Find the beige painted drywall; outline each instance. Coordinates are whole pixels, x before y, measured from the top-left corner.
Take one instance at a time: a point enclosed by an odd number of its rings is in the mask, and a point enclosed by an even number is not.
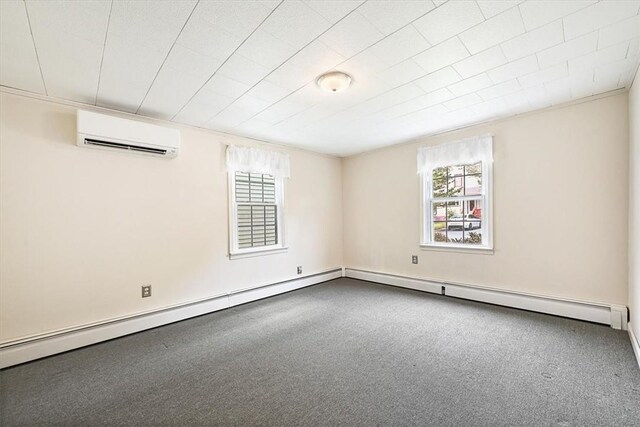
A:
[[[627,94],[622,94],[592,101],[503,120],[343,159],[344,254],[346,267],[428,279],[466,283],[537,294],[597,302],[627,304],[628,133],[627,116]],[[494,254],[456,253],[420,249],[419,180],[416,170],[416,150],[420,145],[435,144],[486,133],[494,133]],[[419,254],[419,265],[411,265],[411,254]]]
[[[169,160],[94,150],[76,147],[76,108],[1,92],[0,97],[0,216],[0,340],[5,341],[138,313],[295,277],[297,265],[302,265],[306,275],[342,266],[342,197],[341,160],[299,150],[276,148],[291,155],[292,177],[285,183],[285,214],[287,253],[233,260],[227,259],[228,237],[227,177],[224,165],[224,150],[227,143],[254,144],[251,140],[193,129],[183,129],[181,153],[177,159]],[[153,285],[153,297],[145,299],[139,297],[142,284]]]
[[[640,337],[640,213],[640,80],[640,74],[637,73],[632,87],[629,93],[629,116],[630,148],[629,163],[630,171],[629,203],[630,207],[629,212],[629,303],[631,322],[636,337]]]

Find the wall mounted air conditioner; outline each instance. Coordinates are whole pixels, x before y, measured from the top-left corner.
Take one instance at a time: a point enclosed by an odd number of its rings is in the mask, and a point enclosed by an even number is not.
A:
[[[77,146],[103,149],[171,158],[177,157],[179,151],[181,138],[179,130],[141,122],[133,120],[124,119],[86,111],[78,110],[77,115]]]

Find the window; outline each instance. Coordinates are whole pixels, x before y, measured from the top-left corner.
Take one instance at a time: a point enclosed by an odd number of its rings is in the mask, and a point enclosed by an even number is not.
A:
[[[232,217],[231,235],[231,254],[240,254],[281,249],[283,248],[282,217],[282,180],[267,174],[239,172],[230,172]]]
[[[226,164],[229,175],[229,226],[230,258],[239,258],[248,256],[282,252],[286,250],[284,243],[283,221],[284,179],[290,178],[290,160],[288,154],[248,147],[229,145],[226,150]]]
[[[492,164],[491,141],[476,138],[438,147],[424,147],[418,158],[418,165],[421,173],[423,208],[421,245],[428,247],[471,249],[492,249],[491,205],[490,201],[491,189],[491,170]],[[480,143],[480,147],[474,146]]]

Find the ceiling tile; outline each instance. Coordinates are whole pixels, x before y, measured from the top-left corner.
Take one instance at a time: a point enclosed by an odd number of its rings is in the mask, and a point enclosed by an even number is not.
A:
[[[197,8],[196,13],[212,25],[228,33],[244,39],[262,23],[272,11],[266,2],[250,1],[228,1],[199,1]],[[276,12],[282,8],[279,6]]]
[[[213,25],[208,18],[208,20],[203,17],[204,12],[198,7],[185,26],[176,42],[177,43],[199,54],[223,60],[230,56],[238,47],[243,42],[243,37],[227,32],[220,26]],[[156,33],[164,31],[160,25],[156,25],[152,27],[152,31]],[[169,41],[173,44],[174,38]],[[139,2],[142,4],[149,4],[145,2]],[[175,28],[178,32],[181,28]],[[215,39],[215,43],[210,42]]]
[[[330,22],[304,3],[297,1],[284,1],[265,21],[262,25],[261,29],[297,49],[301,49],[312,41],[331,26]]]
[[[531,30],[547,24],[586,7],[597,2],[594,0],[574,0],[568,1],[546,0],[537,0],[535,1],[523,2],[519,7],[526,29]]]
[[[196,16],[197,8],[194,12],[195,0],[190,0],[182,2],[157,2],[126,0],[121,0],[113,3],[109,20],[107,45],[111,37],[117,37],[133,45],[130,50],[135,48],[141,51],[147,49],[162,51],[165,56],[176,39],[192,11]],[[188,38],[191,40],[196,40],[204,35],[196,33]],[[198,22],[197,18],[189,22]],[[193,27],[200,28],[200,24]]]
[[[380,41],[366,51],[376,56],[378,60],[389,66],[392,66],[426,50],[430,45],[418,31],[410,24]]]
[[[109,15],[110,3],[102,2],[50,1],[46,2],[26,2],[36,48],[48,94],[55,97],[93,104],[95,104],[101,62]]]
[[[288,61],[270,74],[267,78],[267,80],[279,86],[292,90],[296,90],[309,82],[313,81],[320,75],[330,70],[337,65],[344,61],[345,58],[331,49],[320,41],[316,40],[300,51]]]
[[[597,42],[598,36],[597,32],[594,32],[580,37],[550,48],[537,53],[538,62],[541,68],[545,68],[568,60],[595,51],[597,47]]]
[[[386,35],[393,33],[421,16],[431,11],[435,7],[431,0],[426,0],[416,1],[410,0],[397,0],[392,2],[380,1],[368,1],[357,10],[364,15],[372,24]]]
[[[413,24],[424,36],[428,42],[434,45],[444,41],[484,21],[484,18],[479,8],[475,2],[453,1],[449,1],[416,21]]]
[[[520,82],[521,86],[525,88],[541,84],[567,76],[567,66],[566,62],[564,62],[548,68],[545,68],[539,71],[519,77],[518,80]]]
[[[524,26],[518,8],[512,8],[485,21],[460,35],[460,38],[471,53],[474,54],[508,40],[513,38],[525,32]]]
[[[219,74],[216,74],[210,78],[205,85],[204,88],[212,92],[234,99],[239,97],[250,89],[250,85],[243,83]]]
[[[518,81],[514,79],[514,80],[507,81],[494,86],[489,87],[478,91],[478,95],[485,100],[489,100],[507,95],[512,93],[517,92],[522,89]]]
[[[296,50],[288,44],[259,29],[258,29],[239,47],[236,53],[257,63],[272,70],[279,66],[296,53]]]
[[[474,77],[466,79],[448,86],[447,88],[456,95],[460,96],[475,92],[482,89],[493,85],[493,83],[486,73],[484,73]]]
[[[33,31],[37,29],[40,33],[54,36],[59,33],[64,33],[70,37],[64,39],[80,39],[90,43],[103,45],[111,6],[110,2],[90,1],[58,0],[39,1],[29,0],[26,4]]]
[[[640,14],[633,17],[609,26],[605,27],[600,30],[598,44],[598,49],[613,45],[617,43],[635,38],[640,38]]]
[[[307,5],[324,18],[331,23],[335,23],[354,10],[364,2],[364,0],[348,1],[350,0],[303,0]]]
[[[481,98],[475,93],[471,93],[464,96],[453,99],[444,103],[447,108],[452,111],[459,110],[466,107],[483,102],[482,98]]]
[[[232,105],[227,108],[217,115],[207,123],[207,127],[212,126],[217,129],[224,131],[239,125],[243,122],[251,118],[254,114],[250,111],[247,111],[237,106]]]
[[[591,69],[611,63],[625,58],[629,46],[629,42],[624,42],[591,53],[568,61],[568,69],[570,74],[587,69]]]
[[[430,107],[450,100],[456,97],[451,91],[446,88],[443,88],[438,90],[428,93],[417,98],[415,98],[416,102],[419,102],[422,108]]]
[[[426,92],[431,92],[462,80],[461,76],[451,67],[446,67],[430,74],[414,82]]]
[[[44,87],[28,22],[24,2],[20,0],[0,1],[0,84],[6,86],[43,94],[45,93]]]
[[[278,101],[290,94],[290,90],[279,86],[272,83],[266,80],[263,80],[256,85],[247,92],[247,95],[249,95],[264,101],[271,103]]]
[[[173,119],[173,121],[190,125],[204,127],[208,121],[212,119],[216,115],[231,104],[235,99],[223,96],[219,94],[206,89],[201,89],[191,100]]]
[[[163,2],[155,5],[147,2],[131,1],[118,1],[113,4],[109,21],[109,27],[102,62],[97,100],[97,105],[132,112],[137,110],[177,37],[194,7],[195,2]]]
[[[254,115],[260,112],[269,107],[273,103],[266,101],[262,100],[258,98],[246,94],[241,97],[233,102],[232,106],[240,108],[245,111],[250,112]]]
[[[423,68],[419,66],[416,62],[411,59],[408,59],[376,75],[377,78],[387,83],[392,87],[397,87],[417,79],[425,75],[426,73]]]
[[[414,59],[426,72],[432,72],[438,70],[461,60],[469,56],[469,54],[467,50],[457,37],[430,48],[424,52],[415,56]]]
[[[169,49],[168,45],[165,52],[143,47],[115,35],[110,35],[107,41],[101,69],[98,94],[96,104],[101,106],[129,112],[136,112],[162,64]]]
[[[640,7],[640,2],[634,1],[621,0],[617,1],[601,1],[564,18],[563,19],[566,40],[570,40],[590,32],[633,16],[637,14]]]
[[[517,5],[523,1],[521,0],[478,0],[477,2],[485,18],[488,19],[505,11]]]
[[[139,114],[167,120],[171,120],[187,103],[198,90],[202,84],[202,81],[197,80],[190,76],[165,66],[161,70],[157,77],[152,87],[138,111]]]
[[[537,29],[526,33],[511,40],[504,42],[501,46],[507,58],[511,61],[531,55],[542,50],[559,44],[564,41],[562,21],[557,21]]]
[[[337,52],[347,58],[352,56],[362,51],[382,39],[384,35],[365,19],[358,11],[352,13],[336,24],[330,29],[320,36],[320,40]]]
[[[537,59],[535,55],[530,56],[513,61],[489,71],[488,74],[491,79],[494,83],[501,83],[518,77],[527,74],[535,72],[539,69]]]
[[[507,60],[499,45],[495,47],[488,49],[482,52],[467,58],[453,65],[453,68],[464,78],[470,77],[505,64]]]
[[[220,75],[240,82],[250,86],[252,86],[268,75],[271,69],[238,54],[234,54],[222,65],[218,71]]]

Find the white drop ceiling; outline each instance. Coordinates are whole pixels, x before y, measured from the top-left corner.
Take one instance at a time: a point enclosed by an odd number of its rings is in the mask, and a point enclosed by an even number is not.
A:
[[[566,0],[332,1],[239,1],[181,0],[177,1],[75,0],[71,1],[1,0],[0,5],[0,85],[54,97],[342,156],[364,151],[476,123],[535,110],[623,88],[630,88],[640,57],[640,0],[570,1]],[[337,95],[323,92],[314,83],[319,74],[337,69],[353,76],[353,86]]]

